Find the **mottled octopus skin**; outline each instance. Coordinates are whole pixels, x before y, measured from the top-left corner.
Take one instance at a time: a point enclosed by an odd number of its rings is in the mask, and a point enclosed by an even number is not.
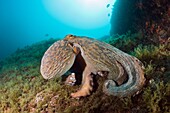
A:
[[[104,87],[103,90],[106,94],[120,97],[124,97],[129,96],[134,94],[142,88],[144,84],[145,80],[143,69],[144,68],[142,63],[136,58],[127,54],[120,50],[106,43],[98,41],[94,39],[92,39],[85,37],[79,37],[71,35],[67,35],[64,40],[68,41],[71,43],[76,47],[80,48],[81,52],[81,53],[87,64],[89,64],[89,70],[86,70],[87,68],[85,70],[87,74],[83,73],[83,78],[84,78],[83,82],[83,86],[89,86],[84,83],[87,79],[90,73],[90,72],[95,74],[96,72],[103,71],[107,71],[109,72],[108,79],[110,80],[105,81]],[[128,78],[127,82],[119,86],[118,85],[117,87],[115,82],[119,82],[120,79],[125,77],[125,72],[127,73],[128,77]],[[75,93],[73,97],[79,96],[79,95]],[[91,87],[88,89],[91,90]],[[82,90],[81,88],[80,91]]]
[[[106,43],[98,41],[97,40],[85,37],[80,37],[71,35],[67,35],[61,42],[59,41],[55,43],[48,49],[43,57],[41,65],[41,74],[42,74],[44,78],[49,79],[54,77],[55,76],[60,76],[68,70],[72,65],[78,52],[81,52],[81,54],[84,60],[85,60],[86,66],[83,72],[82,86],[80,90],[75,93],[72,93],[71,96],[76,98],[77,97],[85,96],[89,95],[92,90],[92,73],[97,75],[99,71],[100,72],[104,71],[108,72],[108,80],[105,81],[103,88],[104,93],[120,97],[125,97],[133,95],[143,87],[145,81],[142,63],[136,58],[127,54],[116,48]],[[57,52],[62,51],[67,60],[62,61],[62,57]],[[123,81],[127,78],[128,78],[127,82],[123,84]],[[67,50],[68,51],[63,50],[66,46]],[[62,42],[64,45],[59,44]],[[70,65],[68,62],[71,61]],[[47,68],[49,66],[52,68]],[[60,64],[55,64],[55,63],[59,63]],[[52,49],[55,48],[57,49]]]
[[[61,40],[54,43],[54,44],[50,46],[46,52],[45,52],[43,57],[42,57],[40,69],[41,75],[46,79],[50,79],[57,76],[58,77],[62,76],[65,73],[70,69],[73,64],[76,57],[76,53],[73,50],[71,46],[68,42]]]

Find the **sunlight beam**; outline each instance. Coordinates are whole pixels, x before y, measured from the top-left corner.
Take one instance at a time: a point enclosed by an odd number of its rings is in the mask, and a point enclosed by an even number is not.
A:
[[[108,25],[110,21],[110,16],[107,15],[110,14],[111,14],[111,10],[112,6],[115,2],[115,0],[47,0],[43,0],[44,5],[49,14],[51,15],[57,20],[63,23],[76,28],[87,29],[93,29],[102,27]],[[111,4],[110,7],[107,8],[108,3],[109,4]]]

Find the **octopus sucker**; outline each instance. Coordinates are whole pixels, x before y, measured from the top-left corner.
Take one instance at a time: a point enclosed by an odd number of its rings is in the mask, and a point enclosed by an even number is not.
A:
[[[67,35],[64,39],[56,42],[46,51],[43,57],[41,62],[41,66],[40,70],[42,75],[45,79],[50,79],[54,77],[60,77],[65,73],[72,68],[75,68],[76,71],[81,70],[80,72],[82,76],[81,87],[77,92],[70,94],[74,98],[84,97],[90,95],[93,90],[93,74],[102,76],[106,76],[106,74],[102,72],[107,72],[107,76],[108,80],[105,81],[103,88],[104,94],[111,95],[119,97],[124,97],[131,96],[135,94],[141,90],[145,82],[144,72],[143,71],[144,67],[141,61],[140,62],[137,58],[127,54],[120,50],[108,44],[91,38],[71,35]],[[77,74],[75,74],[73,78],[71,76],[70,79],[71,80],[70,84],[73,85],[75,84]],[[75,66],[73,65],[78,64]]]

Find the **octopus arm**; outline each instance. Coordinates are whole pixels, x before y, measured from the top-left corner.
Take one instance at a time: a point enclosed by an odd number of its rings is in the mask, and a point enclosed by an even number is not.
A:
[[[120,63],[122,67],[123,67],[127,74],[128,78],[127,82],[119,86],[116,85],[115,81],[111,80],[109,80],[105,81],[104,87],[103,90],[106,94],[111,95],[113,95],[119,97],[125,97],[133,95],[139,91],[140,91],[142,87],[143,87],[145,82],[144,71],[143,72],[144,67],[141,61],[140,61],[135,57],[131,56],[116,48],[108,44],[100,42],[100,46],[106,46],[111,52],[112,50],[113,55],[109,55],[109,57],[113,57],[113,59]]]
[[[144,71],[143,72],[144,67],[141,61],[140,62],[137,58],[127,54],[120,50],[106,43],[98,41],[94,39],[93,40],[94,43],[97,44],[97,47],[102,48],[102,53],[106,56],[104,57],[99,57],[106,61],[108,60],[112,63],[116,60],[120,64],[127,74],[128,78],[127,82],[126,82],[121,85],[117,86],[114,80],[109,80],[105,81],[103,89],[104,92],[109,95],[113,95],[119,97],[125,97],[130,96],[141,90],[145,82]],[[105,59],[103,59],[107,57],[107,60]],[[99,63],[103,64],[102,62]],[[111,73],[115,74],[112,72],[111,72]],[[102,56],[101,54],[100,56]]]
[[[140,91],[143,86],[145,82],[145,79],[143,70],[141,66],[136,59],[137,58],[130,57],[132,58],[127,58],[130,60],[127,62],[122,63],[121,61],[121,66],[122,64],[124,68],[127,73],[128,77],[128,78],[127,82],[119,86],[116,86],[115,82],[112,80],[106,80],[104,84],[103,90],[106,94],[111,95],[113,95],[119,97],[124,97],[131,96],[138,92],[139,91]]]

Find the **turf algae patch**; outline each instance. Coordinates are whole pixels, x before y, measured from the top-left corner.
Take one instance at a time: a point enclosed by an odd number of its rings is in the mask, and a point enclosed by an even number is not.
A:
[[[144,101],[149,112],[156,113],[169,112],[169,108],[170,106],[168,102],[170,100],[168,99],[170,94],[169,92],[170,90],[170,84],[166,84],[162,81],[158,83],[154,82],[156,81],[151,81],[153,82],[150,82],[150,86],[148,86],[145,90],[143,95]]]
[[[143,43],[142,40],[144,37],[142,33],[143,32],[139,32],[132,34],[130,31],[125,34],[121,35],[113,35],[105,39],[105,43],[106,42],[116,47],[117,48],[118,48],[123,51],[129,53],[131,51],[140,44]]]

